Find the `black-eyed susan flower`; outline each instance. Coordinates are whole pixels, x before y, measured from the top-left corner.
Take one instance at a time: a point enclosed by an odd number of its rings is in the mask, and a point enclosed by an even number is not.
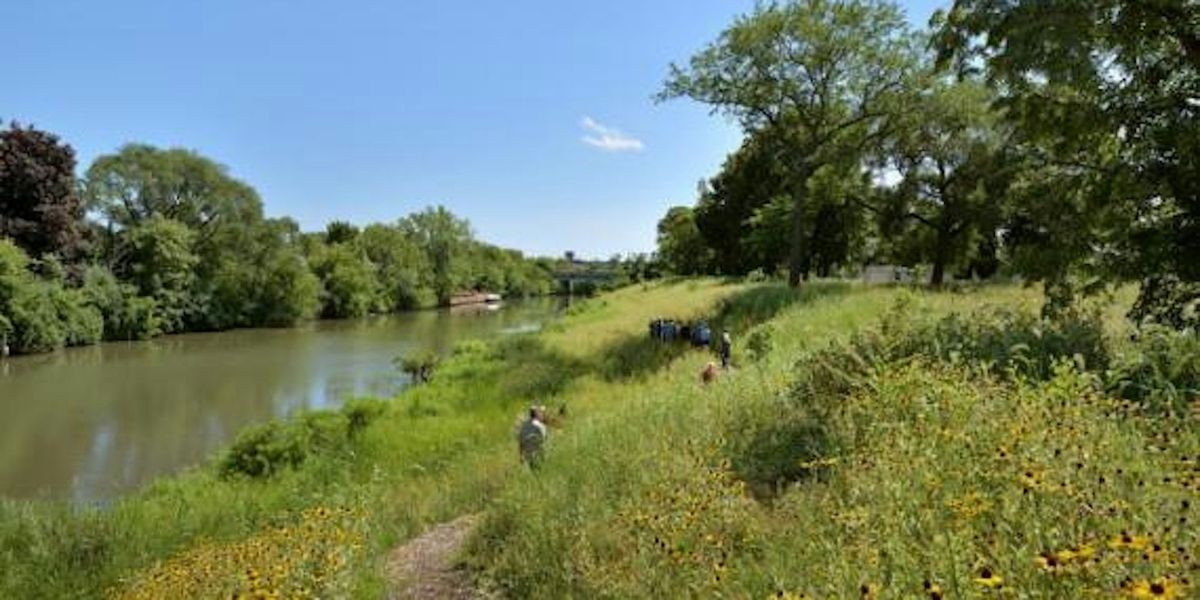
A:
[[[978,575],[975,579],[976,583],[984,587],[993,589],[1001,587],[1003,583],[1003,578],[1002,578],[988,567],[980,568]]]
[[[1126,585],[1124,589],[1125,593],[1133,598],[1164,599],[1183,598],[1185,591],[1184,586],[1168,578],[1161,578],[1153,581],[1145,580],[1134,581]]]
[[[1118,549],[1143,550],[1150,544],[1149,538],[1145,536],[1138,536],[1123,532],[1121,535],[1113,538],[1109,541],[1109,547],[1113,549]]]

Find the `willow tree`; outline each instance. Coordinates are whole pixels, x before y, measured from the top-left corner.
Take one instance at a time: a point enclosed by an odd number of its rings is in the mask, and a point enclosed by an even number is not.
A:
[[[673,65],[658,100],[686,97],[711,106],[713,111],[736,119],[749,135],[767,129],[777,133],[774,151],[787,166],[789,194],[793,202],[788,282],[797,286],[811,268],[806,204],[809,179],[824,165],[845,160],[846,155],[859,153],[891,134],[896,114],[902,109],[920,64],[919,44],[896,4],[874,0],[795,0],[761,5],[737,20],[684,66]]]

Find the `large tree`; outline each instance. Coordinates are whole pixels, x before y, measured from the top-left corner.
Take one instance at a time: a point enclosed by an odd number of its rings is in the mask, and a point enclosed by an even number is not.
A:
[[[899,185],[888,194],[893,214],[916,227],[920,258],[932,265],[931,284],[936,287],[942,285],[947,267],[956,263],[964,267],[981,237],[995,239],[997,218],[1002,212],[1010,171],[1003,158],[1001,131],[990,105],[991,95],[985,86],[969,81],[935,81],[928,87],[902,121],[889,153],[887,164],[901,175]]]
[[[762,210],[769,202],[787,196],[787,174],[776,152],[773,140],[768,140],[766,130],[746,137],[740,148],[726,158],[719,173],[702,184],[699,198],[695,210],[695,222],[707,246],[712,249],[714,266],[721,274],[744,274],[758,267],[772,267],[786,256],[790,227],[790,207],[785,214],[788,219],[783,234],[784,254],[771,253],[771,265],[764,265],[759,251],[748,242],[752,234],[752,221],[757,211]]]
[[[1022,271],[1047,280],[1049,290],[1065,287],[1070,272],[1091,274],[1101,281],[1115,277],[1144,280],[1150,290],[1167,281],[1200,282],[1200,3],[1189,0],[956,0],[949,12],[935,19],[941,61],[963,73],[983,68],[996,89],[1034,169],[1018,188],[1023,203],[1013,241],[1024,244]]]
[[[73,149],[53,134],[13,123],[8,129],[0,130],[0,237],[8,237],[34,257],[51,254],[70,259],[75,259],[83,244],[83,228],[84,205],[77,192],[74,170],[76,163]]]
[[[466,280],[463,263],[468,256],[472,235],[469,223],[459,218],[442,206],[427,208],[421,212],[413,214],[401,220],[400,227],[425,250],[430,269],[426,284],[433,289],[439,304],[448,305],[451,297]]]
[[[809,240],[812,229],[806,221],[807,181],[822,166],[860,152],[889,135],[919,61],[918,40],[910,33],[901,10],[891,3],[873,0],[795,0],[759,5],[750,14],[740,17],[706,48],[691,58],[687,67],[672,66],[660,98],[690,97],[738,120],[748,134],[767,129],[777,132],[778,153],[790,172],[789,190],[794,203],[788,281],[796,286],[812,267]]]
[[[112,222],[121,227],[130,227],[141,223],[156,215],[186,224],[204,238],[221,225],[262,217],[261,200],[253,188],[229,175],[225,167],[193,151],[177,148],[163,149],[143,144],[128,144],[115,153],[97,158],[88,169],[85,180],[88,197]]]

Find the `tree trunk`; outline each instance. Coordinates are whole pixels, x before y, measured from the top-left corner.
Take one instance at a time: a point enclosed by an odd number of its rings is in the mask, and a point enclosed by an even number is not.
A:
[[[804,209],[806,205],[807,183],[811,170],[802,166],[797,172],[797,185],[793,193],[792,235],[789,262],[789,273],[788,282],[791,287],[799,287],[802,280],[807,280],[807,272],[809,267],[807,238],[805,231]]]
[[[936,235],[933,264],[933,269],[930,282],[931,287],[936,288],[943,287],[945,266],[947,254],[947,247],[950,241],[950,236],[944,227],[938,230]]]

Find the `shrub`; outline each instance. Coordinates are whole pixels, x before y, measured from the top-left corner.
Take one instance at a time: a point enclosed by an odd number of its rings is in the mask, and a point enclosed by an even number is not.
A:
[[[834,453],[834,444],[823,424],[824,420],[807,408],[807,403],[778,401],[772,406],[755,405],[752,410],[742,410],[734,428],[728,432],[728,448],[733,469],[749,486],[750,491],[760,499],[771,498],[787,485],[818,474],[825,465],[823,461]]]
[[[348,401],[341,410],[347,421],[347,429],[349,437],[353,438],[375,421],[386,413],[390,403],[385,400],[374,398],[359,398]]]
[[[305,429],[302,438],[305,442],[306,454],[337,449],[343,446],[347,440],[350,428],[348,416],[342,412],[330,411],[314,411],[303,413],[298,420],[298,425]]]
[[[1131,350],[1118,356],[1104,376],[1105,387],[1111,393],[1123,399],[1137,401],[1156,411],[1185,413],[1189,403],[1200,399],[1200,337],[1190,332],[1177,332],[1161,327],[1147,327],[1141,331]]]
[[[456,343],[452,351],[452,356],[466,356],[477,355],[481,356],[487,354],[490,348],[487,343],[481,340],[463,340]]]
[[[753,328],[747,336],[745,346],[748,354],[752,361],[757,362],[769,354],[773,348],[775,331],[774,327],[768,324],[763,324]]]
[[[393,362],[400,370],[409,375],[414,385],[428,382],[431,378],[435,369],[442,358],[432,349],[394,358]]]
[[[285,468],[299,466],[307,456],[309,447],[305,429],[288,422],[273,421],[262,425],[250,428],[241,433],[220,461],[219,470],[222,476],[227,478],[240,475],[254,478],[271,476]]]
[[[31,271],[28,257],[8,241],[0,240],[0,313],[8,330],[11,349],[18,354],[53,350],[63,346],[93,343],[101,338],[103,324],[100,312],[88,305],[84,296],[79,291],[64,288],[62,281],[53,277],[54,263],[50,263],[51,279],[40,279]]]
[[[87,303],[96,308],[103,318],[104,330],[104,338],[110,340],[145,340],[160,334],[161,330],[156,303],[153,298],[138,296],[135,286],[121,283],[106,267],[92,266],[85,271],[82,292]]]
[[[931,322],[914,316],[906,303],[901,301],[883,318],[879,326],[859,332],[852,337],[849,348],[832,349],[838,360],[826,361],[829,368],[839,363],[848,368],[857,365],[890,362],[912,357],[923,356],[954,363],[964,362],[981,363],[990,371],[1001,374],[1012,373],[1039,379],[1049,379],[1056,363],[1063,359],[1075,360],[1082,368],[1105,370],[1110,359],[1104,338],[1103,325],[1098,313],[1073,313],[1051,320],[1030,313],[992,307],[977,311],[965,317],[956,313]]]

